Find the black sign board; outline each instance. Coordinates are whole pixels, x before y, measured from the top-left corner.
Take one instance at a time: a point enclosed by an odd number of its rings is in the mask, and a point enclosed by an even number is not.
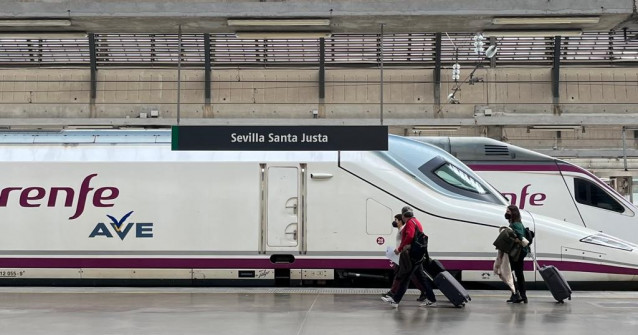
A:
[[[225,150],[248,151],[373,151],[379,150],[383,151],[388,149],[388,126],[172,126],[172,150]]]

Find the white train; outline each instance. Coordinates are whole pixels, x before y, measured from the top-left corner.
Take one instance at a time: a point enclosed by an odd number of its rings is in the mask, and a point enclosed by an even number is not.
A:
[[[480,137],[416,137],[412,139],[435,145],[450,153],[467,165],[479,175],[506,196],[510,202],[526,210],[590,228],[610,235],[619,237],[634,244],[638,243],[638,208],[593,174],[574,164],[513,145],[488,138]]]
[[[187,152],[170,150],[170,133],[163,131],[93,132],[71,131],[56,133],[1,133],[0,141],[0,283],[69,281],[86,285],[97,281],[166,280],[172,284],[180,280],[193,284],[206,281],[243,279],[273,283],[281,277],[287,280],[332,280],[337,274],[387,272],[390,264],[383,254],[396,234],[389,222],[404,204],[412,206],[430,238],[430,253],[466,281],[493,281],[492,264],[496,253],[492,244],[499,226],[505,225],[506,199],[457,159],[438,147],[396,136],[389,136],[389,150],[384,152]],[[582,227],[523,211],[523,223],[536,231],[534,246],[541,264],[555,264],[571,282],[638,282],[638,248],[632,244]],[[526,265],[528,281],[541,281],[530,260]]]

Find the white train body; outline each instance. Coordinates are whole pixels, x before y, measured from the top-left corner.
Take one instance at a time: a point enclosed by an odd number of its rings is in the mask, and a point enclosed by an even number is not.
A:
[[[531,212],[555,218],[618,237],[633,243],[638,243],[638,208],[597,177],[579,166],[542,154],[506,143],[483,137],[424,137],[415,139],[438,146],[457,157],[508,198],[511,203]]]
[[[492,244],[500,226],[507,224],[503,217],[507,201],[459,161],[437,147],[391,135],[388,152],[171,152],[169,132],[67,132],[50,134],[2,134],[0,156],[0,278],[8,281],[36,279],[85,280],[158,279],[180,280],[251,279],[274,280],[278,270],[293,279],[334,279],[334,271],[388,271],[390,262],[384,256],[386,246],[393,246],[396,232],[390,224],[394,214],[405,204],[412,206],[430,238],[430,255],[441,260],[449,270],[460,271],[463,281],[495,281],[491,271],[496,252]],[[523,223],[536,231],[534,247],[541,264],[555,264],[572,281],[638,281],[638,246],[599,234],[592,230],[523,211]],[[526,265],[528,281],[541,281],[530,260]]]

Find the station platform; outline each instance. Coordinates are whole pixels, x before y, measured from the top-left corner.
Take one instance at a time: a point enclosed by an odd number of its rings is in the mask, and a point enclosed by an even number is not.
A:
[[[417,290],[410,290],[397,310],[379,299],[385,289],[319,288],[102,288],[32,287],[0,287],[0,328],[3,334],[55,335],[68,334],[222,334],[226,335],[239,334],[281,335],[382,334],[469,334],[473,335],[502,334],[635,334],[638,327],[638,292],[601,292],[575,291],[572,300],[561,304],[555,302],[547,290],[528,291],[529,304],[507,304],[509,292],[504,290],[470,290],[472,301],[462,308],[455,308],[437,290],[438,307],[419,307]]]

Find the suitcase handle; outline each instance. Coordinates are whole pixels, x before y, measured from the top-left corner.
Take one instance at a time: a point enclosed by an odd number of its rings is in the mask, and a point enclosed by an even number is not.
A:
[[[541,267],[540,266],[538,263],[534,252],[533,253],[530,247],[530,252],[529,252],[531,255],[533,259],[534,265],[535,263],[536,270],[540,270]]]

